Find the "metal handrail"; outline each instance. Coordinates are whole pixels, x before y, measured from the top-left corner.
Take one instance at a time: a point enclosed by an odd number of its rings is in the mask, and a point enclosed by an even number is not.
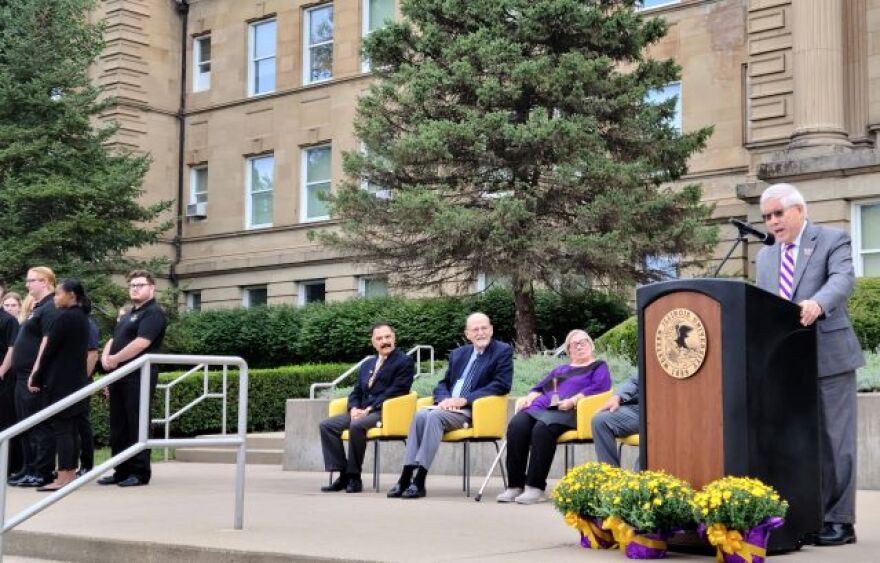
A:
[[[152,425],[164,424],[164,435],[166,440],[170,439],[170,427],[172,422],[203,401],[210,398],[222,398],[221,417],[221,435],[227,435],[227,421],[228,365],[223,365],[222,384],[222,393],[209,393],[209,366],[205,364],[199,364],[168,383],[156,385],[156,390],[164,390],[164,398],[165,414],[164,418],[156,418],[151,420]],[[203,386],[202,395],[194,399],[189,403],[171,414],[171,390],[191,375],[200,371],[203,375]],[[167,446],[164,450],[164,458],[167,462],[169,458],[169,450]]]
[[[373,356],[366,356],[343,373],[331,382],[322,382],[310,384],[309,399],[316,399],[316,391],[319,389],[335,389],[337,385],[343,381],[351,374],[360,368],[363,363]],[[429,350],[430,372],[425,372],[431,376],[435,375],[435,354],[433,346],[427,345],[416,345],[405,353],[409,356],[416,354],[417,373],[413,376],[416,378],[423,374],[421,366],[422,358],[422,350]]]
[[[0,485],[0,560],[2,560],[6,533],[15,527],[73,492],[102,474],[145,450],[155,447],[180,447],[190,445],[237,446],[234,516],[234,529],[243,529],[244,485],[247,421],[248,368],[245,361],[240,357],[150,354],[139,358],[36,413],[0,433],[0,475],[4,476],[8,474],[10,440],[139,369],[140,373],[140,389],[138,442],[61,488],[21,511],[7,521],[6,514],[7,483],[5,477]],[[150,367],[156,364],[198,364],[227,366],[232,365],[238,366],[240,379],[237,435],[217,438],[149,439]]]

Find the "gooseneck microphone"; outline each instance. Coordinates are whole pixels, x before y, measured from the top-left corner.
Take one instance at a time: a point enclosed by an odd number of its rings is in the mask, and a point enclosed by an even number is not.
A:
[[[743,221],[732,217],[729,221],[738,228],[741,235],[747,234],[753,236],[765,245],[772,246],[775,242],[775,236],[771,233],[767,233],[760,230]]]

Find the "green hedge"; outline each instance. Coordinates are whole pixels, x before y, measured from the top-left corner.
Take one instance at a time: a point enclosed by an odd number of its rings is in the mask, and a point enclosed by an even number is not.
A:
[[[864,350],[877,350],[880,346],[880,278],[858,278],[856,282],[854,293],[849,303],[850,312],[855,331]]]
[[[440,357],[464,341],[463,330],[466,316],[473,311],[483,311],[492,318],[496,338],[510,342],[514,339],[514,306],[510,290],[496,289],[473,296],[412,299],[393,297],[374,299],[353,299],[341,302],[309,305],[305,307],[277,306],[207,311],[183,315],[169,327],[163,350],[169,353],[240,355],[253,367],[264,367],[302,362],[354,361],[372,352],[368,336],[368,327],[377,320],[387,320],[397,328],[398,347],[406,349],[415,344],[433,345]],[[587,292],[566,296],[543,290],[536,295],[537,334],[545,346],[550,347],[562,341],[571,328],[586,328],[594,337],[626,318],[631,312],[623,299],[598,292]]]
[[[277,431],[284,428],[285,403],[288,398],[307,398],[311,383],[331,381],[351,366],[347,363],[326,364],[287,366],[271,369],[253,369],[249,370],[248,415],[248,432]],[[173,436],[190,436],[198,434],[217,433],[221,430],[222,401],[218,398],[211,398],[201,402],[172,423],[171,430]],[[203,388],[203,379],[201,375],[194,374],[173,388],[171,395],[171,413],[175,412],[201,395]],[[92,408],[91,417],[97,445],[102,446],[109,443],[109,403],[102,395],[92,397]],[[228,381],[227,429],[234,432],[237,428],[238,396],[238,371],[229,369]],[[155,396],[150,418],[164,418],[164,391],[158,390]],[[209,375],[209,391],[218,393],[222,388],[222,371],[213,370]],[[160,383],[166,383],[179,376],[183,372],[169,372],[160,375]],[[161,435],[165,426],[155,426],[153,436]]]
[[[631,316],[621,323],[607,331],[595,341],[597,352],[612,355],[621,356],[628,360],[632,365],[637,365],[638,361],[637,344],[637,316]]]

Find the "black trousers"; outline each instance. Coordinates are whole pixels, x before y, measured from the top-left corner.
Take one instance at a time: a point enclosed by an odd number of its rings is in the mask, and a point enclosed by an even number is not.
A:
[[[48,422],[42,422],[23,434],[21,442],[23,462],[22,467],[27,473],[38,475],[50,481],[54,470],[55,450],[55,439]],[[31,393],[27,387],[27,377],[19,375],[16,380],[15,395],[16,413],[20,422],[46,407],[45,392]]]
[[[543,490],[546,488],[546,480],[555,455],[557,438],[572,428],[559,424],[548,425],[535,419],[525,412],[520,412],[513,417],[507,426],[507,458],[508,486],[512,488],[521,488],[526,485]]]
[[[366,434],[369,429],[375,427],[377,422],[381,421],[381,411],[371,413],[352,422],[348,413],[323,420],[319,425],[325,469],[331,471],[345,472],[351,475],[360,475],[367,443]],[[349,450],[347,460],[341,437],[342,431],[349,429]]]
[[[83,416],[79,415],[56,417],[50,420],[50,426],[54,435],[56,443],[59,470],[76,470],[79,454],[79,421]]]
[[[79,467],[85,470],[89,470],[93,468],[94,464],[94,441],[93,430],[90,417],[91,412],[90,403],[87,403],[87,407],[85,413],[76,419],[78,436],[80,444]]]
[[[112,454],[117,455],[138,441],[139,408],[140,394],[140,373],[134,373],[110,385],[110,443]],[[150,450],[145,450],[115,468],[115,476],[117,480],[122,480],[132,476],[136,476],[146,483],[151,479]],[[157,384],[158,374],[154,373],[151,377],[150,388],[150,404]]]
[[[0,380],[0,431],[5,430],[14,425],[18,420],[15,408],[15,402],[14,398],[15,394],[16,380],[15,375],[8,372],[4,379]],[[8,473],[11,474],[19,470],[22,465],[20,438],[17,437],[10,441]]]

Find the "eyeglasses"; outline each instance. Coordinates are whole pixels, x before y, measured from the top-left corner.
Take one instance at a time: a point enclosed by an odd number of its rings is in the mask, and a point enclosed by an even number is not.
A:
[[[765,214],[762,214],[762,217],[765,222],[769,221],[772,218],[780,218],[784,215],[788,208],[786,207],[781,209],[775,210]]]
[[[44,282],[47,280],[33,278],[35,279],[26,279],[26,284],[34,283],[39,282]]]
[[[590,344],[589,340],[584,339],[582,340],[574,341],[570,342],[570,347],[576,349],[586,347],[590,345]]]
[[[146,283],[131,283],[133,284],[129,284],[129,288],[132,289],[140,289],[144,287],[150,286],[152,284]]]

